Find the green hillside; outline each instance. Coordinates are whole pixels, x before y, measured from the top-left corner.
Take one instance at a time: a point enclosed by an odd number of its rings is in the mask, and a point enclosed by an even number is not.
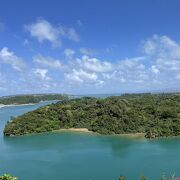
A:
[[[180,135],[180,94],[134,94],[128,95],[109,97],[104,99],[87,97],[77,99],[67,100],[54,104],[45,106],[16,118],[14,118],[5,126],[4,133],[6,135],[22,135],[26,134],[47,132],[64,128],[87,128],[88,130],[102,134],[113,134],[136,133],[145,133],[145,138],[150,138],[170,136],[176,136]]]

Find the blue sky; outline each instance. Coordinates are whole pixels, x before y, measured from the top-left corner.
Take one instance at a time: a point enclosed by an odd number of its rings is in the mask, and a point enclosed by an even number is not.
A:
[[[83,94],[110,93],[141,92],[180,90],[180,23],[179,19],[180,15],[180,1],[176,0],[114,0],[110,1],[100,0],[48,0],[28,1],[20,0],[16,1],[8,0],[1,0],[0,13],[0,95],[28,93],[60,93]]]

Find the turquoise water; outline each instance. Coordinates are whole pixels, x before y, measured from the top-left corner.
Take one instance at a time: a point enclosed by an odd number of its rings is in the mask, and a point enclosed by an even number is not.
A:
[[[175,172],[180,174],[180,139],[176,138],[161,139],[157,140],[131,139],[114,136],[105,136],[74,132],[64,132],[35,135],[19,137],[3,137],[2,132],[5,123],[11,116],[15,116],[34,109],[45,104],[44,102],[37,105],[28,106],[8,107],[0,109],[0,174],[5,173],[10,173],[19,177],[20,180],[87,180],[91,179],[96,180],[112,180],[118,179],[118,176],[122,174],[126,176],[128,180],[136,180],[142,173],[149,177],[149,180],[156,180],[160,179],[160,175],[164,172],[169,175]]]

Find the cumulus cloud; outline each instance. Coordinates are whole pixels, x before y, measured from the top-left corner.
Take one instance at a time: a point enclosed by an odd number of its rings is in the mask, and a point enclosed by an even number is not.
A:
[[[161,83],[161,87],[165,87],[169,85],[175,86],[179,82],[180,78],[179,72],[180,70],[180,44],[170,38],[166,36],[161,36],[155,35],[143,42],[142,46],[143,52],[143,56],[122,59],[117,62],[111,62],[102,60],[95,58],[91,58],[88,56],[82,56],[81,58],[77,58],[76,61],[72,63],[75,70],[70,73],[73,81],[73,79],[82,83],[88,83],[88,81],[83,81],[80,77],[81,74],[83,74],[82,71],[87,73],[91,75],[93,72],[96,76],[96,80],[95,78],[93,82],[98,81],[103,81],[104,84],[114,84],[118,83],[120,87],[128,85],[132,87],[151,88],[158,88],[154,86]],[[78,72],[82,72],[79,75]]]
[[[160,74],[168,76],[168,75],[170,72],[173,78],[175,74],[179,72],[180,68],[180,44],[176,42],[170,38],[166,36],[162,36],[154,35],[153,37],[144,42],[143,46],[144,52],[148,57],[152,65],[152,72],[160,75]]]
[[[77,61],[80,67],[83,68],[84,68],[89,71],[94,72],[100,73],[112,71],[113,70],[113,66],[110,62],[104,61],[102,61],[96,58],[90,58],[87,56],[82,56],[82,58],[81,59],[77,59]]]
[[[145,69],[145,66],[136,59],[138,58],[133,58],[129,59],[121,60],[118,64],[118,69],[120,69],[125,70],[130,68],[131,70],[136,69]]]
[[[132,59],[127,59],[119,61],[116,65],[115,71],[113,72],[113,76],[110,76],[112,77],[108,79],[115,80],[121,83],[137,83],[142,82],[148,79],[148,74],[144,65],[140,62],[139,63],[139,58],[130,58]]]
[[[143,49],[146,54],[152,57],[159,58],[163,58],[168,60],[169,58],[173,59],[178,58],[180,57],[180,45],[176,42],[174,41],[170,38],[166,36],[162,36],[154,35],[153,37],[148,39],[148,40],[143,43]]]
[[[113,65],[109,62],[100,60],[96,58],[90,58],[87,56],[83,56],[80,58],[78,58],[73,61],[72,63],[72,60],[69,66],[69,70],[65,75],[65,76],[68,81],[66,82],[71,82],[80,83],[86,85],[91,84],[100,85],[104,84],[104,81],[102,77],[102,73],[106,73],[112,71],[113,69]]]
[[[156,75],[160,73],[159,69],[154,65],[152,65],[151,68],[152,73]]]
[[[140,83],[146,81],[149,77],[148,72],[145,67],[141,62],[145,58],[143,57],[137,57],[129,59],[120,60],[120,61],[115,63],[101,60],[96,58],[91,58],[85,55],[80,58],[78,58],[71,63],[73,64],[70,64],[69,72],[65,74],[66,79],[76,82],[87,84],[105,85],[109,83],[111,84],[116,83],[120,84],[133,83]],[[71,66],[73,70],[72,72],[71,70]]]
[[[169,85],[174,86],[177,84],[178,76],[180,69],[180,44],[170,38],[166,36],[161,36],[155,35],[142,43],[142,48],[144,56],[132,58],[128,59],[120,60],[118,64],[114,65],[116,70],[112,73],[109,73],[104,75],[107,79],[111,79],[111,81],[121,79],[127,84],[130,82],[131,86],[136,85],[137,88],[139,83],[140,84],[145,87],[153,88],[157,88],[154,83],[158,84],[161,83],[161,88]]]
[[[5,47],[1,49],[0,54],[0,63],[7,64],[9,64],[14,70],[18,71],[22,71],[25,66],[25,65],[22,58],[19,57],[14,54],[14,52],[9,51],[7,47]]]
[[[142,54],[143,56],[122,59],[115,62],[111,61],[107,61],[94,57],[92,58],[86,55],[84,55],[80,58],[73,57],[73,59],[69,58],[70,60],[66,65],[66,69],[64,73],[65,78],[67,84],[70,83],[81,84],[81,87],[88,85],[88,87],[92,87],[95,85],[103,85],[102,87],[108,89],[112,87],[126,91],[134,89],[135,90],[141,90],[139,91],[148,90],[166,88],[169,86],[174,87],[179,83],[180,79],[180,44],[176,42],[170,38],[166,36],[159,36],[155,35],[143,42],[142,47],[143,51]],[[68,56],[74,55],[74,51],[67,51],[66,54]],[[100,88],[101,86],[95,86]]]
[[[38,79],[47,81],[51,79],[48,75],[47,76],[48,70],[46,69],[42,69],[36,68],[38,69],[35,69],[34,68],[33,73]]]
[[[38,19],[36,22],[28,25],[25,25],[25,30],[30,33],[32,37],[37,38],[40,43],[41,43],[46,40],[47,41],[51,42],[53,45],[54,46],[56,47],[60,45],[60,38],[59,40],[60,32],[61,32],[58,28],[54,26],[46,20],[44,19]]]
[[[30,33],[31,36],[35,38],[41,43],[42,43],[45,41],[49,41],[52,45],[53,47],[57,47],[61,45],[61,39],[62,37],[66,37],[71,40],[77,42],[79,41],[79,37],[75,29],[73,28],[66,28],[62,26],[55,26],[51,24],[51,23],[46,20],[42,18],[40,18],[35,22],[24,26],[25,30]]]
[[[106,60],[92,56],[82,55],[82,57],[77,57],[77,53],[72,49],[65,49],[63,53],[69,61],[60,61],[60,60],[49,56],[47,57],[40,54],[33,57],[33,63],[31,68],[30,66],[31,77],[27,78],[23,73],[24,83],[29,83],[30,81],[32,87],[44,88],[48,90],[53,89],[57,89],[61,86],[62,90],[68,87],[77,87],[73,85],[78,85],[79,93],[85,87],[87,87],[86,92],[90,89],[93,90],[96,86],[98,92],[102,92],[111,90],[111,92],[127,92],[139,90],[140,91],[147,91],[158,89],[165,89],[169,87],[177,87],[180,82],[180,44],[170,38],[171,37],[154,35],[142,43],[142,54],[137,57],[120,59],[120,61]],[[6,48],[3,48],[0,52],[0,64],[7,64],[19,72],[23,67],[24,61]]]
[[[65,74],[66,79],[71,82],[76,83],[84,83],[85,85],[88,84],[103,84],[103,81],[98,79],[98,77],[96,73],[88,72],[81,69],[78,70],[74,69],[73,69],[71,73]]]
[[[45,57],[40,54],[33,57],[33,62],[41,66],[48,67],[48,68],[61,69],[62,67],[62,65],[60,61],[61,60],[55,59],[49,56],[47,57]]]

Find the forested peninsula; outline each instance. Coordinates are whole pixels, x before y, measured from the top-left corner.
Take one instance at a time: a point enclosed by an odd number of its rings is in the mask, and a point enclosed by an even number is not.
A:
[[[180,94],[176,93],[168,94],[126,94],[118,96],[104,98],[99,98],[87,97],[60,101],[60,102],[45,106],[33,111],[12,119],[6,125],[4,131],[4,136],[22,135],[34,133],[50,132],[56,130],[72,128],[86,128],[90,131],[96,132],[102,134],[119,134],[140,133],[144,133],[146,138],[151,138],[172,136],[176,136],[180,135]]]
[[[30,95],[20,95],[10,96],[0,97],[0,104],[7,105],[16,104],[14,105],[26,104],[35,103],[39,103],[41,101],[59,100],[67,100],[68,98],[68,96],[67,95],[59,94],[34,94]]]

